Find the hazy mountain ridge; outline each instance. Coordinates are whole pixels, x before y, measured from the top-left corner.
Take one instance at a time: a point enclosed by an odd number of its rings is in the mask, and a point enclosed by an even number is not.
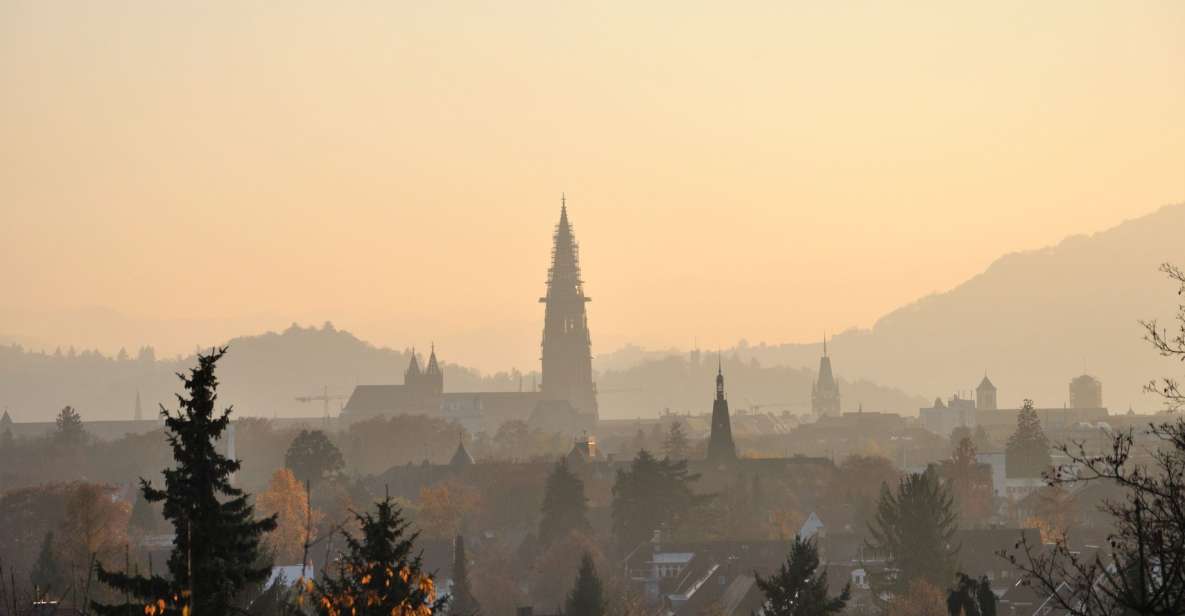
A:
[[[1185,233],[1185,204],[1176,204],[1094,234],[1070,236],[1052,247],[1003,255],[983,272],[946,292],[929,295],[884,316],[869,330],[848,330],[834,337],[829,345],[837,375],[875,380],[932,398],[972,389],[986,372],[1000,390],[1001,405],[1017,406],[1023,398],[1033,398],[1038,405],[1061,406],[1066,400],[1069,379],[1085,371],[1103,380],[1104,403],[1114,410],[1126,410],[1130,403],[1139,411],[1158,409],[1158,401],[1140,390],[1153,377],[1175,374],[1181,367],[1159,357],[1143,339],[1139,319],[1169,319],[1177,302],[1176,289],[1157,269],[1162,262],[1185,263],[1180,237]],[[737,348],[744,357],[754,357],[766,365],[816,366],[820,344],[760,345]]]
[[[1088,236],[1076,235],[1044,249],[1006,254],[980,273],[947,292],[929,295],[884,316],[869,330],[848,330],[831,339],[830,348],[846,409],[889,410],[911,413],[924,401],[974,387],[986,371],[1000,389],[1000,404],[1013,407],[1027,396],[1048,407],[1064,403],[1069,379],[1086,370],[1104,381],[1104,402],[1114,410],[1154,410],[1158,403],[1140,390],[1149,379],[1178,372],[1180,367],[1157,356],[1143,340],[1138,319],[1170,317],[1177,300],[1176,290],[1156,269],[1164,261],[1185,262],[1178,238],[1185,232],[1185,205],[1180,203]],[[293,326],[282,332],[234,338],[222,373],[223,399],[246,415],[318,415],[321,403],[300,404],[294,397],[320,394],[327,385],[331,394],[347,395],[357,383],[401,383],[409,352],[378,348],[328,324],[316,329]],[[192,365],[192,357],[158,360],[154,357],[113,359],[92,351],[73,355],[26,351],[18,346],[0,347],[0,408],[8,408],[17,420],[49,420],[60,407],[71,403],[90,419],[131,418],[136,392],[140,390],[145,417],[153,417],[158,400],[171,405],[178,383],[174,374]],[[703,412],[710,406],[713,363],[703,358],[696,365],[686,353],[628,346],[595,358],[602,413],[606,417],[648,416],[664,409]],[[820,344],[741,344],[723,352],[734,409],[763,404],[800,409],[808,407],[810,387],[821,350]],[[530,389],[536,374],[502,373],[485,376],[476,371],[445,362],[446,391]]]
[[[322,401],[300,403],[295,397],[321,395],[327,386],[330,395],[347,396],[358,383],[401,383],[411,351],[376,347],[328,323],[318,328],[293,325],[284,331],[237,337],[225,343],[230,350],[220,367],[220,400],[233,405],[241,416],[318,416],[324,411]],[[180,383],[175,375],[195,365],[193,357],[158,359],[147,347],[134,357],[112,358],[93,351],[33,352],[17,346],[0,347],[0,409],[7,408],[17,421],[49,421],[63,405],[75,406],[86,419],[132,419],[136,394],[140,393],[144,418],[154,417],[161,402],[172,409]],[[476,371],[443,361],[444,377],[451,391],[510,390],[518,387],[519,374],[505,373],[483,376]],[[331,413],[336,415],[343,400],[330,401]],[[423,362],[426,349],[417,349]],[[530,375],[523,378],[529,387]]]

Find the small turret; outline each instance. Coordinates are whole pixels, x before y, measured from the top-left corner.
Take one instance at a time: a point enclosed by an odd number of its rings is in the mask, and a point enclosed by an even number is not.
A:
[[[981,410],[997,410],[997,389],[985,373],[984,377],[976,389],[976,409]]]
[[[475,464],[474,459],[468,451],[464,444],[463,433],[459,434],[458,446],[449,463],[449,467],[462,467]]]

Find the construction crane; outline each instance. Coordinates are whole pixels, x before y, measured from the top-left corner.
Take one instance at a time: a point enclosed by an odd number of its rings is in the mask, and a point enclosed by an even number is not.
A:
[[[759,413],[762,408],[777,407],[786,408],[792,405],[792,403],[785,402],[767,403],[756,404],[752,402],[752,400],[745,396],[745,399],[749,404],[747,411],[754,414]]]
[[[323,394],[312,396],[299,396],[295,397],[296,401],[304,403],[319,401],[323,402],[323,408],[324,418],[329,419],[329,403],[333,400],[346,400],[349,396],[341,395],[330,395],[328,391],[328,385],[323,387]]]

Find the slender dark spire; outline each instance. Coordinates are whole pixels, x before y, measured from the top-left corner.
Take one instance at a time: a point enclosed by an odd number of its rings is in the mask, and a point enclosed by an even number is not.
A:
[[[827,341],[825,335],[823,341],[823,354],[820,360],[818,375],[812,389],[812,412],[817,415],[839,415],[841,406],[838,384],[833,374],[831,361],[827,351]]]
[[[414,375],[418,376],[421,372],[418,364],[417,353],[413,346],[410,353],[410,359],[408,367],[404,375]]]
[[[722,360],[718,353],[718,373],[716,377],[716,400],[720,401],[725,399],[724,384],[724,379],[722,371]]]
[[[430,355],[425,372],[428,374],[432,375],[440,373],[440,369],[435,352],[434,343],[432,343]]]
[[[716,377],[716,395],[713,405],[711,429],[708,446],[707,458],[709,462],[718,464],[734,461],[737,457],[735,445],[732,438],[730,414],[724,390],[724,379],[722,371],[722,361],[718,354],[718,373]]]

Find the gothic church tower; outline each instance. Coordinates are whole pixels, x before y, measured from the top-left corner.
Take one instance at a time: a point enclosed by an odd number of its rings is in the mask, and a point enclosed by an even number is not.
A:
[[[718,366],[718,373],[716,377],[716,394],[713,406],[710,436],[708,446],[707,458],[710,463],[720,464],[735,461],[737,457],[735,445],[732,437],[730,416],[728,404],[725,396],[722,366]]]
[[[823,342],[823,355],[820,360],[818,376],[813,386],[811,403],[812,413],[818,416],[837,416],[841,414],[840,395],[838,384],[834,377],[829,356],[827,353],[826,338]]]
[[[542,341],[542,394],[547,399],[568,401],[579,413],[597,418],[596,385],[592,382],[591,345],[585,304],[591,300],[584,293],[580,276],[579,251],[566,211],[566,200],[562,200],[561,215],[554,236],[551,267],[548,276],[546,296],[538,300],[545,305],[545,320]]]

